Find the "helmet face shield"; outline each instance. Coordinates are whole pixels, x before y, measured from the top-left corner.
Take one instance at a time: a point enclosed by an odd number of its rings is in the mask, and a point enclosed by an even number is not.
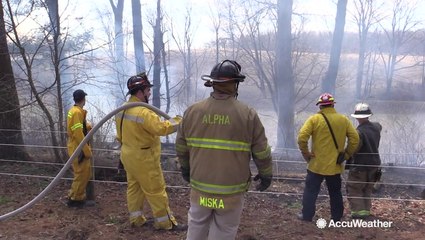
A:
[[[220,83],[223,82],[231,82],[229,81],[243,82],[245,78],[245,75],[240,74],[241,68],[241,67],[236,61],[232,60],[225,60],[220,63],[216,64],[211,71],[210,75],[202,75],[201,78],[202,80],[206,81],[205,86],[210,87],[212,86],[214,82]]]

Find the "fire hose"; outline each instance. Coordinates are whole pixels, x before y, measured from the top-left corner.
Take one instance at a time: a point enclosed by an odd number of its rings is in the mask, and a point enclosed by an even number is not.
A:
[[[134,102],[125,104],[117,108],[102,118],[84,138],[59,172],[46,188],[42,191],[33,199],[21,207],[15,210],[0,216],[0,222],[14,216],[28,209],[32,206],[38,202],[42,200],[52,188],[56,186],[61,179],[72,164],[72,160],[76,158],[81,152],[83,147],[92,137],[105,122],[118,113],[123,110],[139,106],[145,107],[150,109],[159,115],[167,119],[171,118],[169,115],[155,107],[143,102]]]

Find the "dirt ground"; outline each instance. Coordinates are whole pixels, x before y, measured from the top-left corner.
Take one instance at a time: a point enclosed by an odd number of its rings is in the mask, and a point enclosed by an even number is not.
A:
[[[303,182],[289,182],[284,180],[273,182],[269,192],[285,192],[289,194],[264,193],[250,192],[246,194],[246,200],[241,222],[236,239],[244,240],[267,239],[421,239],[425,233],[425,201],[409,201],[373,200],[374,220],[393,221],[391,228],[328,228],[320,229],[316,226],[316,222],[311,223],[299,221],[296,217],[301,208],[301,198],[298,194],[302,192]],[[96,206],[82,209],[70,209],[65,204],[67,191],[70,186],[71,181],[63,180],[40,202],[27,211],[0,223],[0,239],[44,239],[70,239],[74,240],[93,239],[185,239],[186,232],[177,232],[157,231],[150,225],[137,228],[130,227],[127,220],[126,202],[125,198],[126,188],[125,183],[106,182],[99,181],[95,182]],[[46,179],[0,175],[0,214],[4,214],[13,210],[28,202],[46,187],[50,180]],[[179,175],[166,175],[166,181],[180,187],[170,187],[166,190],[169,194],[171,208],[179,223],[186,223],[189,206],[189,189],[180,186],[185,186]],[[316,218],[330,219],[328,197],[319,197],[317,205],[317,213]],[[410,197],[404,194],[416,194],[415,191],[402,192],[402,198]],[[349,220],[347,200],[344,220]],[[380,196],[395,194],[386,189]],[[147,216],[151,217],[150,209],[146,207],[145,211]],[[14,172],[13,167],[7,166],[2,168]],[[323,188],[321,194],[327,195]]]

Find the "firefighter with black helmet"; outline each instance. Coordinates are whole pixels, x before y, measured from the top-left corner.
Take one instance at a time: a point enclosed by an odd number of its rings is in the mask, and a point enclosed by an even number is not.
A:
[[[81,153],[77,158],[73,159],[72,166],[74,175],[72,184],[68,195],[67,206],[70,207],[75,207],[79,208],[87,206],[92,206],[95,204],[94,200],[94,196],[90,196],[91,199],[87,199],[86,190],[88,184],[91,177],[91,162],[92,152],[91,147],[88,143],[84,145]],[[86,120],[87,112],[84,108],[86,101],[86,97],[87,93],[80,89],[73,91],[73,98],[75,103],[68,112],[67,117],[67,133],[68,139],[67,146],[69,157],[73,154],[75,150],[91,128],[91,125]]]
[[[121,145],[121,160],[124,166],[126,173],[128,185],[127,192],[127,200],[130,222],[132,226],[141,226],[145,224],[147,220],[143,212],[145,200],[149,203],[154,217],[154,227],[157,229],[172,230],[186,230],[185,226],[178,224],[170,209],[169,204],[168,196],[165,189],[166,186],[160,163],[161,145],[159,136],[164,136],[175,132],[179,123],[181,122],[181,117],[177,116],[169,120],[161,120],[159,116],[153,111],[145,107],[140,106],[125,110],[117,114],[115,118],[117,131],[117,138]],[[127,103],[136,102],[143,102],[147,103],[151,94],[150,91],[153,86],[149,81],[145,72],[128,78],[127,86],[130,97]]]
[[[244,82],[245,76],[241,74],[241,66],[234,60],[224,60],[213,67],[210,75],[204,75],[200,78],[206,81],[205,86],[214,88],[210,97],[189,107],[185,112],[177,134],[176,149],[180,164],[183,178],[190,183],[191,188],[190,205],[188,216],[188,228],[187,239],[191,240],[206,239],[235,239],[243,207],[244,193],[248,190],[251,180],[250,162],[251,156],[259,172],[253,180],[260,180],[255,190],[264,191],[270,186],[272,177],[272,170],[271,151],[266,137],[264,128],[255,110],[237,100],[239,82]]]

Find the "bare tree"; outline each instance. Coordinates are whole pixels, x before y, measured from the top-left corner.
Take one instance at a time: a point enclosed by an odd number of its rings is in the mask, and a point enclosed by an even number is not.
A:
[[[358,62],[357,66],[356,79],[356,99],[364,99],[365,95],[362,96],[362,91],[363,79],[365,75],[365,64],[367,51],[368,35],[371,27],[379,21],[381,17],[378,11],[382,6],[382,4],[378,5],[376,0],[354,0],[355,12],[353,13],[353,17],[358,27],[359,43]],[[365,83],[365,89],[370,89]]]
[[[409,2],[401,0],[395,0],[394,4],[392,8],[392,13],[390,29],[387,29],[383,24],[382,27],[388,42],[389,48],[386,52],[384,49],[381,53],[381,57],[385,67],[386,89],[386,97],[390,98],[392,94],[392,88],[395,72],[402,69],[396,66],[403,61],[409,54],[406,51],[404,54],[400,54],[400,48],[413,39],[417,31],[414,28],[420,23],[414,18],[415,4],[410,5]]]
[[[170,84],[168,72],[167,62],[170,62],[169,60],[167,61],[167,55],[164,42],[163,41],[162,50],[163,48],[162,55],[162,59],[165,83],[166,93],[166,112],[167,114],[170,110],[171,106],[171,92],[170,94],[171,89]]]
[[[46,0],[47,9],[49,17],[51,30],[49,31],[53,37],[53,41],[49,45],[50,50],[51,54],[51,59],[53,66],[54,70],[54,74],[56,85],[56,89],[58,116],[58,129],[61,131],[65,131],[65,111],[64,106],[71,105],[65,103],[71,99],[63,99],[65,92],[64,86],[66,85],[61,76],[62,68],[66,65],[66,61],[64,47],[65,43],[61,40],[61,32],[59,10],[58,0]],[[59,137],[62,146],[66,145],[66,138],[65,134],[60,134]],[[62,158],[66,157],[65,151],[60,151]]]
[[[53,150],[56,162],[64,159],[66,155],[58,146],[64,146],[66,138],[64,133],[64,115],[63,94],[71,89],[78,84],[84,81],[76,78],[70,83],[65,84],[62,80],[61,73],[72,67],[77,73],[78,60],[68,65],[63,64],[77,56],[82,60],[84,54],[93,50],[84,50],[89,38],[83,34],[71,39],[67,31],[60,31],[60,17],[58,13],[57,1],[52,0],[45,3],[51,5],[32,5],[28,8],[22,7],[20,2],[15,5],[16,9],[13,9],[10,1],[6,1],[7,7],[9,32],[8,37],[13,42],[14,48],[18,49],[18,54],[14,54],[14,63],[18,67],[18,71],[14,72],[17,76],[24,75],[21,79],[23,78],[21,98],[27,101],[30,108],[36,108],[40,118],[44,125],[37,127],[44,128],[48,128],[51,143],[54,147]],[[20,9],[21,13],[25,13],[27,18],[32,17],[42,19],[37,15],[32,12],[43,13],[39,10],[48,10],[45,12],[49,17],[49,21],[45,23],[40,23],[40,28],[33,28],[34,36],[30,37],[19,34],[17,27],[21,24],[16,20],[20,19],[15,10]],[[51,62],[45,60],[45,56],[50,56]],[[53,69],[47,72],[46,69]],[[38,8],[36,12],[34,7]]]
[[[215,1],[214,5],[217,7],[213,10],[213,7],[212,9],[211,4],[209,7],[211,16],[210,17],[212,21],[213,25],[214,32],[215,36],[215,62],[217,63],[219,62],[220,42],[220,38],[219,36],[220,30],[222,23],[222,16],[220,7],[219,2]]]
[[[3,1],[0,1],[0,80],[0,159],[11,159],[28,160],[28,157],[26,153],[25,148],[18,145],[23,145],[23,139],[21,129],[21,117],[19,100],[9,53],[4,17]],[[4,144],[17,144],[13,146],[3,145]]]
[[[158,108],[162,107],[161,106],[161,97],[160,99],[161,94],[160,89],[161,91],[161,60],[162,56],[161,52],[164,52],[163,33],[161,29],[162,25],[161,1],[157,0],[157,11],[155,23],[153,26],[154,34],[154,41],[153,60],[153,83],[155,87],[153,90],[153,105]]]
[[[171,36],[177,46],[179,52],[183,59],[183,67],[184,71],[183,74],[183,83],[182,87],[184,90],[184,100],[186,104],[191,104],[192,100],[196,99],[196,93],[194,99],[191,98],[193,92],[192,89],[192,82],[193,70],[194,64],[192,60],[193,56],[192,50],[193,38],[192,40],[193,34],[192,32],[193,30],[191,12],[191,8],[188,8],[186,12],[184,28],[183,39],[180,39],[176,32],[175,32],[173,24],[171,26]]]
[[[39,105],[46,117],[48,122],[48,126],[50,130],[50,134],[53,146],[59,146],[59,142],[56,133],[55,123],[55,118],[49,110],[47,105],[43,100],[43,96],[46,92],[51,90],[53,86],[57,85],[56,79],[52,84],[41,91],[37,88],[35,79],[33,77],[32,68],[33,68],[32,64],[34,63],[35,56],[41,48],[41,43],[37,49],[34,55],[30,58],[29,57],[17,31],[17,25],[13,17],[13,11],[9,0],[6,1],[8,8],[7,10],[10,17],[13,38],[9,38],[14,42],[15,46],[19,48],[20,54],[24,63],[24,71],[26,71],[27,79],[31,92],[34,96],[38,105]],[[57,161],[61,161],[64,157],[61,153],[58,148],[53,148]],[[47,41],[49,34],[45,34],[43,41]]]
[[[275,81],[277,88],[277,93],[279,105],[278,108],[278,121],[277,148],[295,148],[294,117],[294,104],[295,106],[294,81],[292,71],[292,35],[291,28],[292,10],[293,0],[278,0],[277,36],[276,38],[277,42],[276,59],[276,77]]]
[[[124,98],[126,90],[125,84],[125,64],[124,45],[123,22],[123,16],[124,0],[118,0],[116,6],[113,0],[109,0],[111,6],[113,11],[114,17],[114,28],[115,36],[114,40],[115,50],[115,54],[116,78],[118,82],[118,86],[122,93],[123,99],[120,99],[117,103],[118,106],[125,100]]]
[[[245,64],[254,71],[253,77],[254,75],[253,81],[265,98],[271,99],[275,111],[278,112],[278,100],[276,92],[275,77],[276,73],[274,68],[276,51],[275,38],[277,29],[275,25],[270,31],[266,31],[263,29],[266,19],[273,23],[276,18],[276,5],[264,4],[253,1],[245,1],[242,7],[244,13],[243,18],[243,22],[233,22],[234,27],[238,32],[239,38],[236,45],[241,49],[240,58],[245,60]]]
[[[142,22],[141,7],[140,0],[132,0],[132,6],[133,28],[133,38],[134,42],[135,56],[136,72],[138,73],[146,71],[145,62],[144,52],[143,41],[143,37],[142,33],[143,27]]]
[[[224,8],[228,10],[226,11],[225,11],[227,22],[227,27],[226,29],[231,46],[230,45],[231,53],[231,54],[229,58],[233,59],[237,59],[238,57],[237,37],[235,33],[237,32],[236,27],[235,29],[236,24],[235,13],[234,15],[234,10],[237,5],[237,3],[233,2],[236,0],[227,0],[226,4]],[[225,54],[227,59],[227,51],[224,51]],[[225,43],[228,41],[224,41]]]
[[[345,22],[346,12],[347,0],[338,0],[337,7],[337,12],[335,22],[335,26],[334,30],[331,50],[329,64],[328,69],[325,76],[322,80],[322,92],[328,92],[334,94],[335,92],[335,87],[338,71],[340,59],[342,44],[344,33]]]
[[[421,39],[424,39],[424,40],[422,40],[420,46],[422,54],[421,55],[421,79],[422,99],[425,99],[425,34],[425,30],[421,31]]]

